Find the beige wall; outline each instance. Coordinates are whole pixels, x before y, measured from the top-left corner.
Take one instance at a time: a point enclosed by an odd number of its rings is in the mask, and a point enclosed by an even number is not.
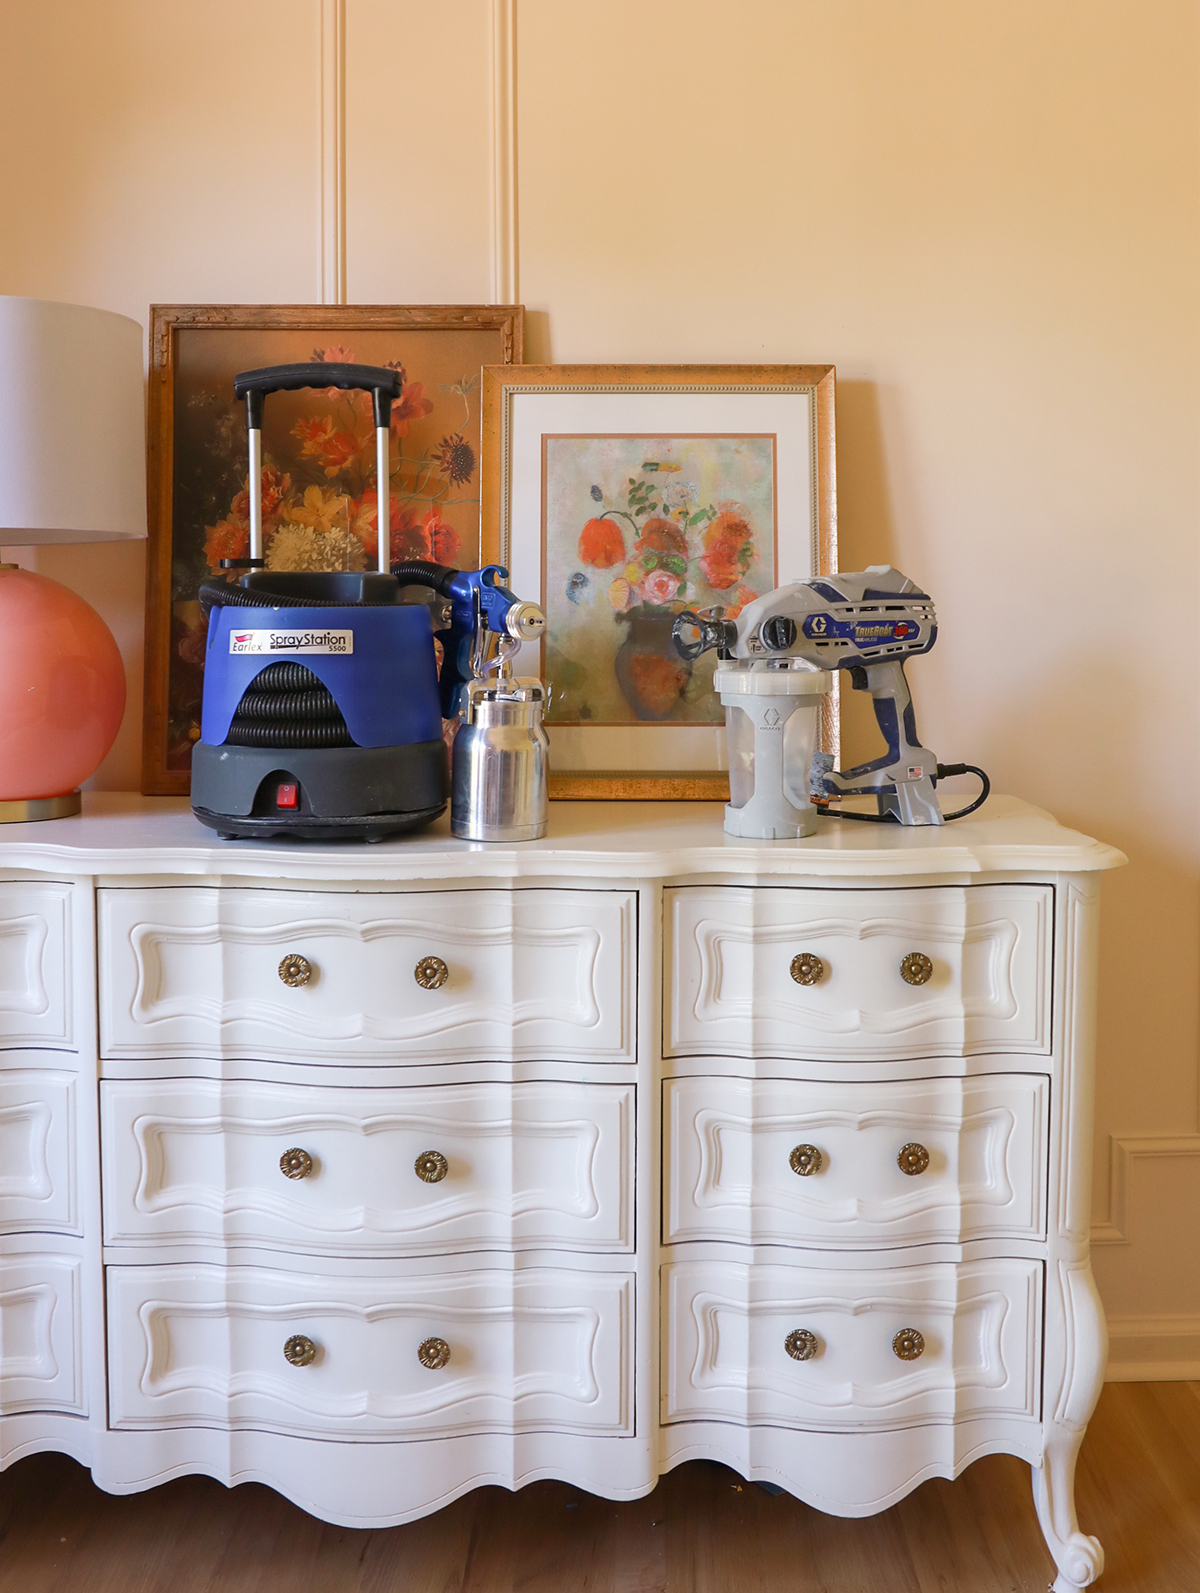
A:
[[[1128,851],[1131,868],[1105,882],[1097,1144],[1097,1270],[1112,1318],[1118,1371],[1165,1365],[1200,1375],[1200,1130],[1197,1099],[1198,868],[1196,623],[1200,313],[1200,11],[1195,0],[1019,0],[988,6],[926,0],[515,0],[519,295],[529,308],[531,359],[829,361],[838,365],[839,499],[843,567],[890,559],[928,585],[940,606],[940,646],[912,670],[923,734],[943,758],[983,762],[999,788],[1018,792]],[[0,168],[0,291],[77,299],[145,318],[151,300],[307,300],[321,297],[321,0],[48,0],[6,10],[7,126],[21,129],[19,157]],[[489,17],[505,0],[346,0],[346,271],[351,299],[402,302],[486,299],[492,282]],[[88,591],[118,632],[135,688],[140,674],[141,553],[94,549],[41,552],[37,564]],[[100,780],[135,784],[139,727],[134,710]],[[1114,1136],[1121,1179],[1111,1208],[1107,1166]]]

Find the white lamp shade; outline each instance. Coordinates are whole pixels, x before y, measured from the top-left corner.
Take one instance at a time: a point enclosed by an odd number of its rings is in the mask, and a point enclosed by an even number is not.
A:
[[[107,311],[22,297],[0,296],[0,545],[119,540],[146,537],[145,428],[142,328],[135,320]]]

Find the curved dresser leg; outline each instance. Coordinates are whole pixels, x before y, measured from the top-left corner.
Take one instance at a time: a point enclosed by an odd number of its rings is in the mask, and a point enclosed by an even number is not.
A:
[[[1034,1498],[1042,1531],[1059,1572],[1053,1586],[1053,1593],[1073,1593],[1095,1581],[1104,1569],[1104,1552],[1099,1540],[1080,1531],[1074,1504],[1074,1480],[1077,1458],[1084,1434],[1082,1430],[1073,1431],[1055,1427],[1047,1437],[1042,1467],[1032,1469]]]
[[[1075,1508],[1074,1487],[1077,1460],[1088,1422],[1101,1392],[1107,1356],[1107,1333],[1099,1297],[1087,1258],[1060,1261],[1048,1274],[1049,1291],[1046,1334],[1046,1417],[1044,1428],[1042,1467],[1033,1469],[1033,1491],[1041,1529],[1060,1573],[1053,1585],[1055,1593],[1070,1593],[1091,1584],[1103,1572],[1104,1552],[1097,1538],[1080,1532]]]

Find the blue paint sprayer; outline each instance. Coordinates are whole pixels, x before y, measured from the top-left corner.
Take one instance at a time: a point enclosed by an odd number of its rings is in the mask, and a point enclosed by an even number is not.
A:
[[[508,572],[495,564],[470,573],[423,560],[389,564],[389,433],[392,401],[399,396],[399,376],[393,369],[319,362],[244,372],[235,379],[235,395],[246,400],[249,447],[250,557],[221,563],[244,571],[235,583],[216,578],[203,583],[199,598],[208,618],[201,734],[193,749],[191,798],[194,815],[226,840],[283,836],[374,841],[425,824],[443,813],[450,789],[443,721],[460,714],[480,636],[523,641],[539,638],[546,620],[537,604],[522,602],[502,584]],[[373,395],[378,481],[378,570],[366,572],[281,572],[264,568],[261,504],[261,430],[266,394],[312,387],[368,391]],[[445,649],[439,681],[434,635]]]

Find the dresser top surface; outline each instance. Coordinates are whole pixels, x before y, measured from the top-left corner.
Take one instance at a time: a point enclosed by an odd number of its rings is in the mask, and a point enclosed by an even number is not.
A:
[[[725,834],[720,803],[551,802],[548,835],[541,841],[512,844],[472,843],[451,838],[448,814],[421,832],[378,843],[222,842],[195,820],[185,799],[105,792],[85,794],[83,813],[75,818],[0,826],[0,871],[26,870],[104,876],[163,874],[181,876],[365,883],[607,876],[628,879],[704,876],[773,879],[790,882],[1003,873],[1099,871],[1122,865],[1122,852],[1059,824],[1050,814],[1014,797],[993,795],[979,815],[936,828],[909,828],[823,819],[816,835],[797,841],[753,841]]]

